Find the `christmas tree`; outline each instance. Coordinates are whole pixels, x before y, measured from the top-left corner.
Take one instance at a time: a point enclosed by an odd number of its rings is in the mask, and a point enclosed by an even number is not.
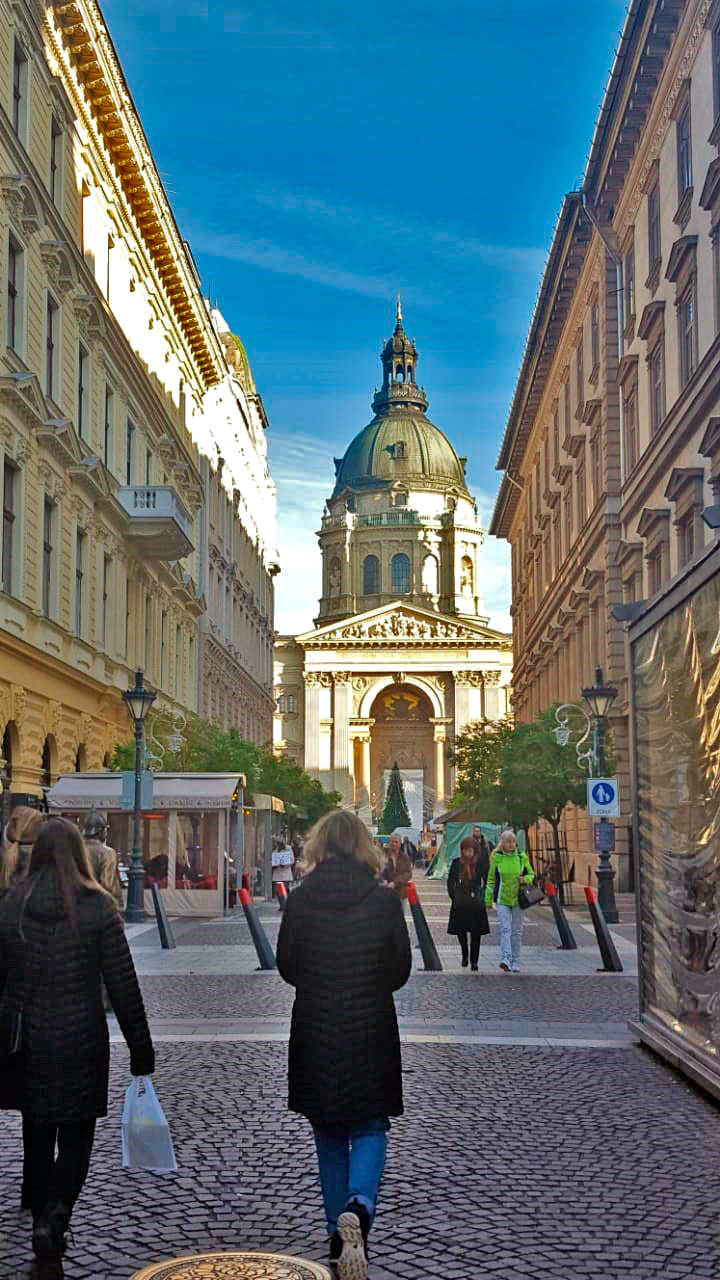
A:
[[[397,827],[407,827],[411,825],[410,815],[406,803],[401,775],[397,763],[392,768],[380,825],[380,834],[390,835]]]

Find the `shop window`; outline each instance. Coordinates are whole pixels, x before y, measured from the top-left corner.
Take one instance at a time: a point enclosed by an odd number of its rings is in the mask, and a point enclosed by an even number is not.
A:
[[[178,813],[177,818],[176,862],[176,889],[216,890],[218,886],[218,816],[217,812],[205,813]],[[147,867],[148,873],[153,864],[151,859]],[[158,866],[157,870],[162,871],[162,866]],[[164,873],[167,877],[167,866]]]

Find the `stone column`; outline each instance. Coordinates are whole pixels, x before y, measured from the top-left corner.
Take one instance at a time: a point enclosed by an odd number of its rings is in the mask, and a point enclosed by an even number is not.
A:
[[[349,727],[351,672],[335,672],[334,677],[334,704],[333,759],[334,788],[340,792],[344,804],[349,804],[353,802],[350,760],[350,740]]]
[[[359,770],[354,779],[355,794],[354,798],[356,811],[370,811],[371,781],[370,748],[371,742],[371,730],[375,722],[371,719],[352,718],[350,725],[351,759],[354,759],[353,750],[355,741],[359,741],[361,745],[361,756]],[[361,814],[365,821],[365,813]]]
[[[455,690],[455,726],[456,734],[462,733],[470,720],[469,707],[469,672],[454,672]]]
[[[445,782],[445,754],[447,734],[447,726],[453,722],[450,718],[442,717],[437,717],[430,720],[434,730],[435,756],[435,812],[441,812],[444,808],[446,799]]]
[[[319,771],[319,697],[320,693],[319,678],[317,673],[305,673],[305,769],[312,775]]]

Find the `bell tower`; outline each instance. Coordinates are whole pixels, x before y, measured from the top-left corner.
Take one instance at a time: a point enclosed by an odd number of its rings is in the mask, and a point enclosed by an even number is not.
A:
[[[400,296],[396,302],[396,324],[392,335],[385,344],[381,352],[381,360],[383,368],[383,386],[374,396],[372,407],[376,415],[392,412],[394,408],[406,409],[410,407],[426,412],[428,404],[424,389],[417,384],[418,353],[414,340],[407,336],[404,329]]]

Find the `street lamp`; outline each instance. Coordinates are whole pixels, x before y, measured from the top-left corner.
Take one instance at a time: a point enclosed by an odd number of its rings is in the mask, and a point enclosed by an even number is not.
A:
[[[121,694],[134,724],[135,744],[135,778],[133,828],[133,844],[125,919],[128,924],[141,923],[145,920],[144,905],[144,882],[145,876],[141,848],[141,806],[144,728],[144,722],[148,712],[156,698],[156,693],[144,687],[144,673],[139,669],[135,675],[135,686]]]
[[[597,666],[594,685],[582,690],[582,694],[593,718],[595,726],[596,752],[599,776],[604,776],[606,766],[605,761],[605,740],[607,728],[607,718],[611,707],[617,695],[617,688],[604,684],[602,668]],[[599,856],[599,865],[596,872],[598,884],[598,901],[608,923],[617,923],[619,919],[614,894],[614,872],[610,860],[610,839],[605,837],[611,837],[606,818],[601,818],[599,836],[600,841]]]

